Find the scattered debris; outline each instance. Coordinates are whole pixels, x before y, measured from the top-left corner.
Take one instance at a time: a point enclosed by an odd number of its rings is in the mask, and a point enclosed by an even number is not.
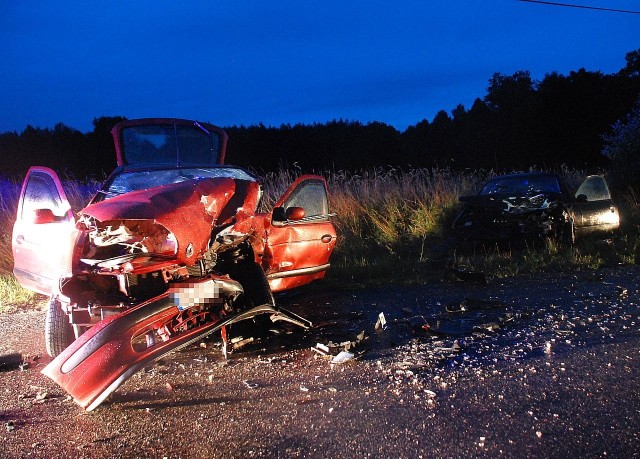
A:
[[[379,312],[381,313],[378,316],[377,323],[376,321],[375,328],[377,330],[385,330],[386,328],[386,320],[385,316],[383,312]]]
[[[8,420],[6,424],[6,428],[7,432],[12,432],[15,430],[16,426],[16,421],[12,420]]]
[[[463,301],[459,302],[448,303],[445,308],[447,312],[451,313],[460,312],[475,311],[491,309],[505,308],[507,306],[503,302],[496,300],[487,300],[471,298],[465,298]]]
[[[254,342],[254,338],[252,337],[251,337],[244,339],[242,337],[238,337],[240,338],[239,340],[233,339],[231,340],[233,349],[236,350],[241,348],[250,343]]]
[[[434,352],[449,352],[456,353],[460,352],[462,348],[458,340],[455,340],[452,345],[451,347],[443,347],[439,346],[434,348]]]
[[[241,381],[244,383],[246,387],[250,389],[254,389],[259,387],[259,384],[246,380]]]
[[[340,353],[331,359],[331,364],[340,364],[345,363],[353,359],[356,356],[352,353],[347,351],[341,351]]]
[[[329,347],[321,343],[317,343],[316,346],[311,348],[314,351],[318,353],[323,356],[325,356],[329,355],[330,351]]]
[[[336,344],[332,340],[325,344],[318,343],[310,349],[321,356],[329,359],[331,364],[338,364],[343,363],[363,354],[366,351],[360,346],[368,337],[364,330],[356,336],[356,341],[344,341]]]

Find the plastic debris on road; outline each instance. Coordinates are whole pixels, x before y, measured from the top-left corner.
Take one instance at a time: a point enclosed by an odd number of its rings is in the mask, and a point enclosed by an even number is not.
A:
[[[377,330],[385,330],[386,328],[386,319],[384,313],[385,312],[380,312],[378,316],[377,323],[376,321],[375,328]]]
[[[347,351],[341,351],[340,353],[331,359],[331,364],[342,364],[347,362],[353,359],[356,356],[352,353]]]

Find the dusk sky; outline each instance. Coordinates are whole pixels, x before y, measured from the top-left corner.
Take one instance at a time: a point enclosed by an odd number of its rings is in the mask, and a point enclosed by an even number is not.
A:
[[[402,130],[424,119],[431,120],[441,108],[449,112],[460,103],[469,109],[476,97],[484,97],[489,80],[496,71],[509,76],[518,70],[529,70],[538,81],[553,70],[565,75],[578,68],[612,74],[625,66],[625,53],[640,48],[640,14],[634,14],[557,6],[511,0],[353,1],[179,1],[18,1],[0,0],[0,132],[23,130],[26,126],[51,127],[60,122],[84,132],[91,131],[93,118],[101,116],[150,117],[177,117],[206,121],[223,126],[239,125],[326,122],[335,119],[384,122]],[[640,11],[640,0],[576,0],[565,3]]]

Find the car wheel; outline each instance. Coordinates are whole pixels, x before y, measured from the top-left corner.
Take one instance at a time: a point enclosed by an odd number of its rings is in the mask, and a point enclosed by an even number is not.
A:
[[[67,346],[73,342],[75,336],[67,315],[62,309],[60,302],[55,298],[51,298],[48,304],[45,325],[45,341],[47,353],[52,357],[59,355]]]

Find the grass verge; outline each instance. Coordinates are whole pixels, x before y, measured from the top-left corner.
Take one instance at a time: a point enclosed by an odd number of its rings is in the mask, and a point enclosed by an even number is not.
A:
[[[45,297],[25,289],[19,285],[13,275],[5,274],[0,276],[0,313],[8,312],[17,309],[34,309],[40,307],[45,299]]]

